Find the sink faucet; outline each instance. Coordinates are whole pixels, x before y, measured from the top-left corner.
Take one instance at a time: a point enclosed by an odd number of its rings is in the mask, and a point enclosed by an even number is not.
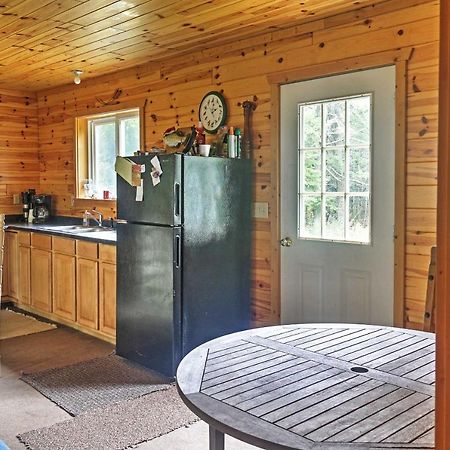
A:
[[[90,210],[92,211],[85,210],[83,214],[83,225],[85,226],[89,226],[89,220],[92,219],[98,224],[98,226],[102,227],[102,223],[103,217],[102,213],[99,212],[95,210]],[[98,217],[98,220],[95,216],[95,213]]]

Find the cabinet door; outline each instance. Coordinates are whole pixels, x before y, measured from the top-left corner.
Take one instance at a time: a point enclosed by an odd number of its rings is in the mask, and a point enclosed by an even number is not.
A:
[[[31,253],[31,249],[28,247],[19,246],[19,261],[18,265],[19,269],[19,292],[18,298],[19,304],[23,304],[30,305],[31,301],[31,293],[30,289],[31,285],[30,280],[31,275],[30,270]]]
[[[116,264],[100,263],[99,268],[99,305],[100,309],[99,326],[100,331],[115,337],[116,331]]]
[[[76,317],[76,261],[75,256],[67,255],[54,252],[53,257],[52,271],[53,275],[53,288],[52,292],[53,298],[53,311],[56,316],[75,321]]]
[[[19,296],[18,287],[19,287],[18,248],[18,233],[16,232],[9,231],[5,233],[5,241],[6,255],[8,267],[7,274],[8,272],[8,279],[9,297],[17,300]]]
[[[80,258],[77,258],[77,322],[81,325],[94,329],[98,329],[98,263],[97,261]]]
[[[33,248],[31,250],[31,305],[37,309],[48,312],[52,312],[51,280],[52,270],[51,271],[52,263],[52,255],[50,251]]]

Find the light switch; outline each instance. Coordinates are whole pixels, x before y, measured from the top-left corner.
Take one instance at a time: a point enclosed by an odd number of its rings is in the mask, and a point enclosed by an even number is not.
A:
[[[267,219],[269,216],[269,204],[266,202],[254,202],[253,205],[253,216],[254,218],[258,218]]]
[[[16,205],[20,204],[20,194],[16,193],[17,194],[13,194],[13,204]]]

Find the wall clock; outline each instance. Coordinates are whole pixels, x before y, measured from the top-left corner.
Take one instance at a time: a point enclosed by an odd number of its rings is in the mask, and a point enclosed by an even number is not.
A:
[[[211,133],[216,133],[219,127],[225,124],[227,117],[227,108],[224,96],[219,92],[215,91],[211,91],[204,96],[199,107],[199,118],[206,132]]]

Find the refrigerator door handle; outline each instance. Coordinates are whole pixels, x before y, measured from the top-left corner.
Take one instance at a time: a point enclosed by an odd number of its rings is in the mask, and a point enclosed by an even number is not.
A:
[[[175,217],[180,217],[181,208],[180,205],[180,183],[176,182],[174,185],[174,189],[175,203],[174,207],[175,211],[174,210]]]
[[[176,251],[175,264],[176,268],[179,269],[181,265],[181,236],[177,234],[175,237],[175,253]]]

